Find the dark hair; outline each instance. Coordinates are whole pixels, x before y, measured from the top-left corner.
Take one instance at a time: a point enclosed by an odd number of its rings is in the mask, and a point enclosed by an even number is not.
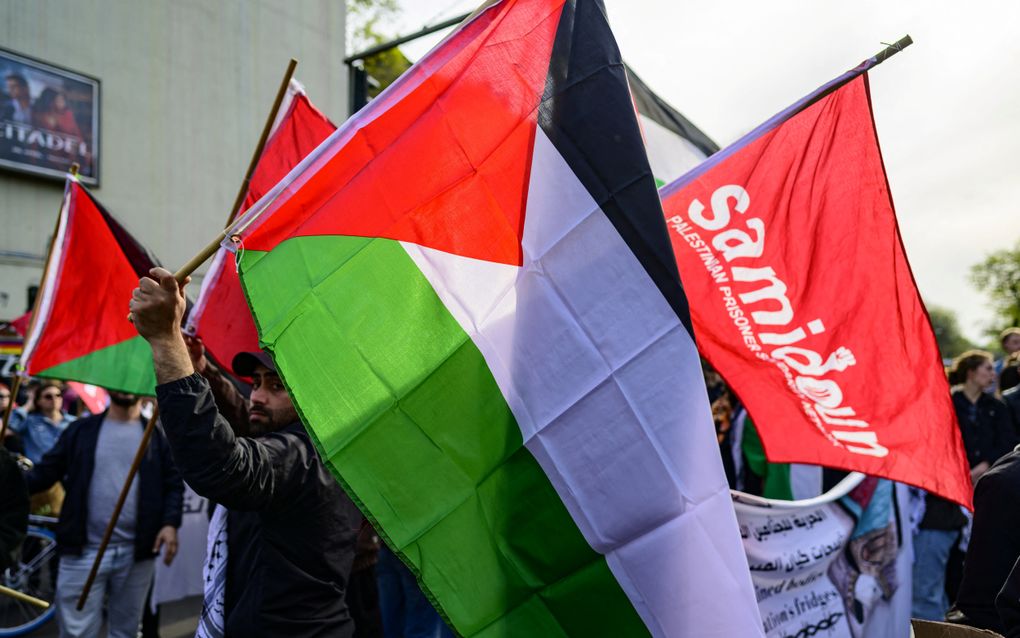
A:
[[[51,111],[53,108],[57,97],[61,92],[47,86],[41,93],[34,103],[33,108],[40,113],[45,113]]]
[[[949,373],[949,381],[950,385],[959,385],[965,383],[970,372],[976,369],[987,362],[994,362],[994,359],[990,352],[979,350],[970,350],[963,353],[954,359],[952,367]]]
[[[24,88],[28,88],[28,83],[26,78],[22,74],[15,72],[9,72],[4,78],[8,80],[13,80]]]
[[[48,388],[56,388],[62,395],[63,391],[63,387],[62,383],[56,380],[48,379],[42,379],[35,385],[34,390],[33,412],[40,412],[38,401],[39,396]]]
[[[1013,387],[1020,385],[1020,368],[1017,367],[1020,365],[1020,352],[1015,352],[1007,357],[1004,362],[999,381],[999,389],[1000,393],[1005,391]]]

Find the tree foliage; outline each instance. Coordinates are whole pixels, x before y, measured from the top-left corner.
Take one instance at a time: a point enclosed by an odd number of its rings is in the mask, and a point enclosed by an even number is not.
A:
[[[927,308],[935,335],[940,353],[943,359],[950,359],[966,351],[974,348],[974,344],[965,337],[960,329],[956,313],[949,309],[928,304]]]
[[[971,268],[971,280],[977,289],[987,294],[991,301],[993,308],[1002,324],[992,329],[996,333],[1005,327],[1020,326],[1020,241],[1011,249],[1004,249],[990,253],[984,260]]]
[[[348,43],[352,52],[366,49],[392,39],[397,35],[386,28],[400,12],[399,0],[347,0]],[[369,98],[375,97],[411,66],[411,62],[396,47],[362,60],[363,68],[371,79],[368,89]]]
[[[400,10],[399,0],[346,0],[347,15],[348,45],[350,52],[359,51],[372,46],[380,44],[393,37],[393,34],[387,32],[382,26],[397,16]]]

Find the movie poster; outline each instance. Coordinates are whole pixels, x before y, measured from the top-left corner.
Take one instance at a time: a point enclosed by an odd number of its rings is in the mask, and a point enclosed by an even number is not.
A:
[[[0,167],[61,179],[72,163],[79,163],[79,178],[86,184],[97,185],[99,176],[99,80],[0,49]]]

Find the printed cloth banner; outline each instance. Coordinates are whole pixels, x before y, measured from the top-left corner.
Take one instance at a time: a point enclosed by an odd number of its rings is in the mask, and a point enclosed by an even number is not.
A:
[[[733,498],[765,633],[767,638],[900,638],[910,635],[912,548],[912,533],[908,518],[908,487],[854,473],[822,497],[798,501],[779,501],[733,492]]]
[[[507,0],[486,7],[341,127],[236,223],[241,280],[264,347],[270,352],[322,457],[392,548],[401,554],[441,612],[462,636],[760,636],[761,626],[720,458],[700,363],[653,176],[645,154],[627,78],[601,1]]]
[[[73,176],[68,176],[56,231],[39,294],[38,315],[32,319],[21,358],[21,366],[29,375],[82,382],[108,389],[143,395],[154,395],[155,375],[149,346],[126,318],[128,302],[140,279],[157,263],[150,253],[107,212]]]
[[[972,492],[968,466],[930,320],[919,297],[900,238],[874,126],[866,72],[874,58],[802,100],[660,191],[675,255],[690,304],[698,349],[742,399],[757,427],[770,462],[798,462],[862,472],[915,485],[970,507]]]
[[[188,334],[200,336],[208,352],[219,365],[228,371],[234,357],[238,352],[258,350],[258,335],[239,282],[233,253],[222,247],[215,256],[203,280],[199,296],[188,314],[185,330]],[[252,177],[240,210],[245,211],[260,198],[302,159],[337,128],[308,100],[303,85],[292,79]]]

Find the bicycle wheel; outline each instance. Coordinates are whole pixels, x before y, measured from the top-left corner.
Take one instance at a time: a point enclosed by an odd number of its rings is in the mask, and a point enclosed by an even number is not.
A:
[[[59,561],[56,551],[56,543],[54,534],[48,530],[37,528],[30,528],[21,549],[21,554],[17,565],[4,571],[0,577],[0,583],[7,587],[46,601],[50,603],[50,608],[43,609],[7,596],[0,595],[0,637],[21,636],[33,631],[51,620],[55,614],[55,587]]]

